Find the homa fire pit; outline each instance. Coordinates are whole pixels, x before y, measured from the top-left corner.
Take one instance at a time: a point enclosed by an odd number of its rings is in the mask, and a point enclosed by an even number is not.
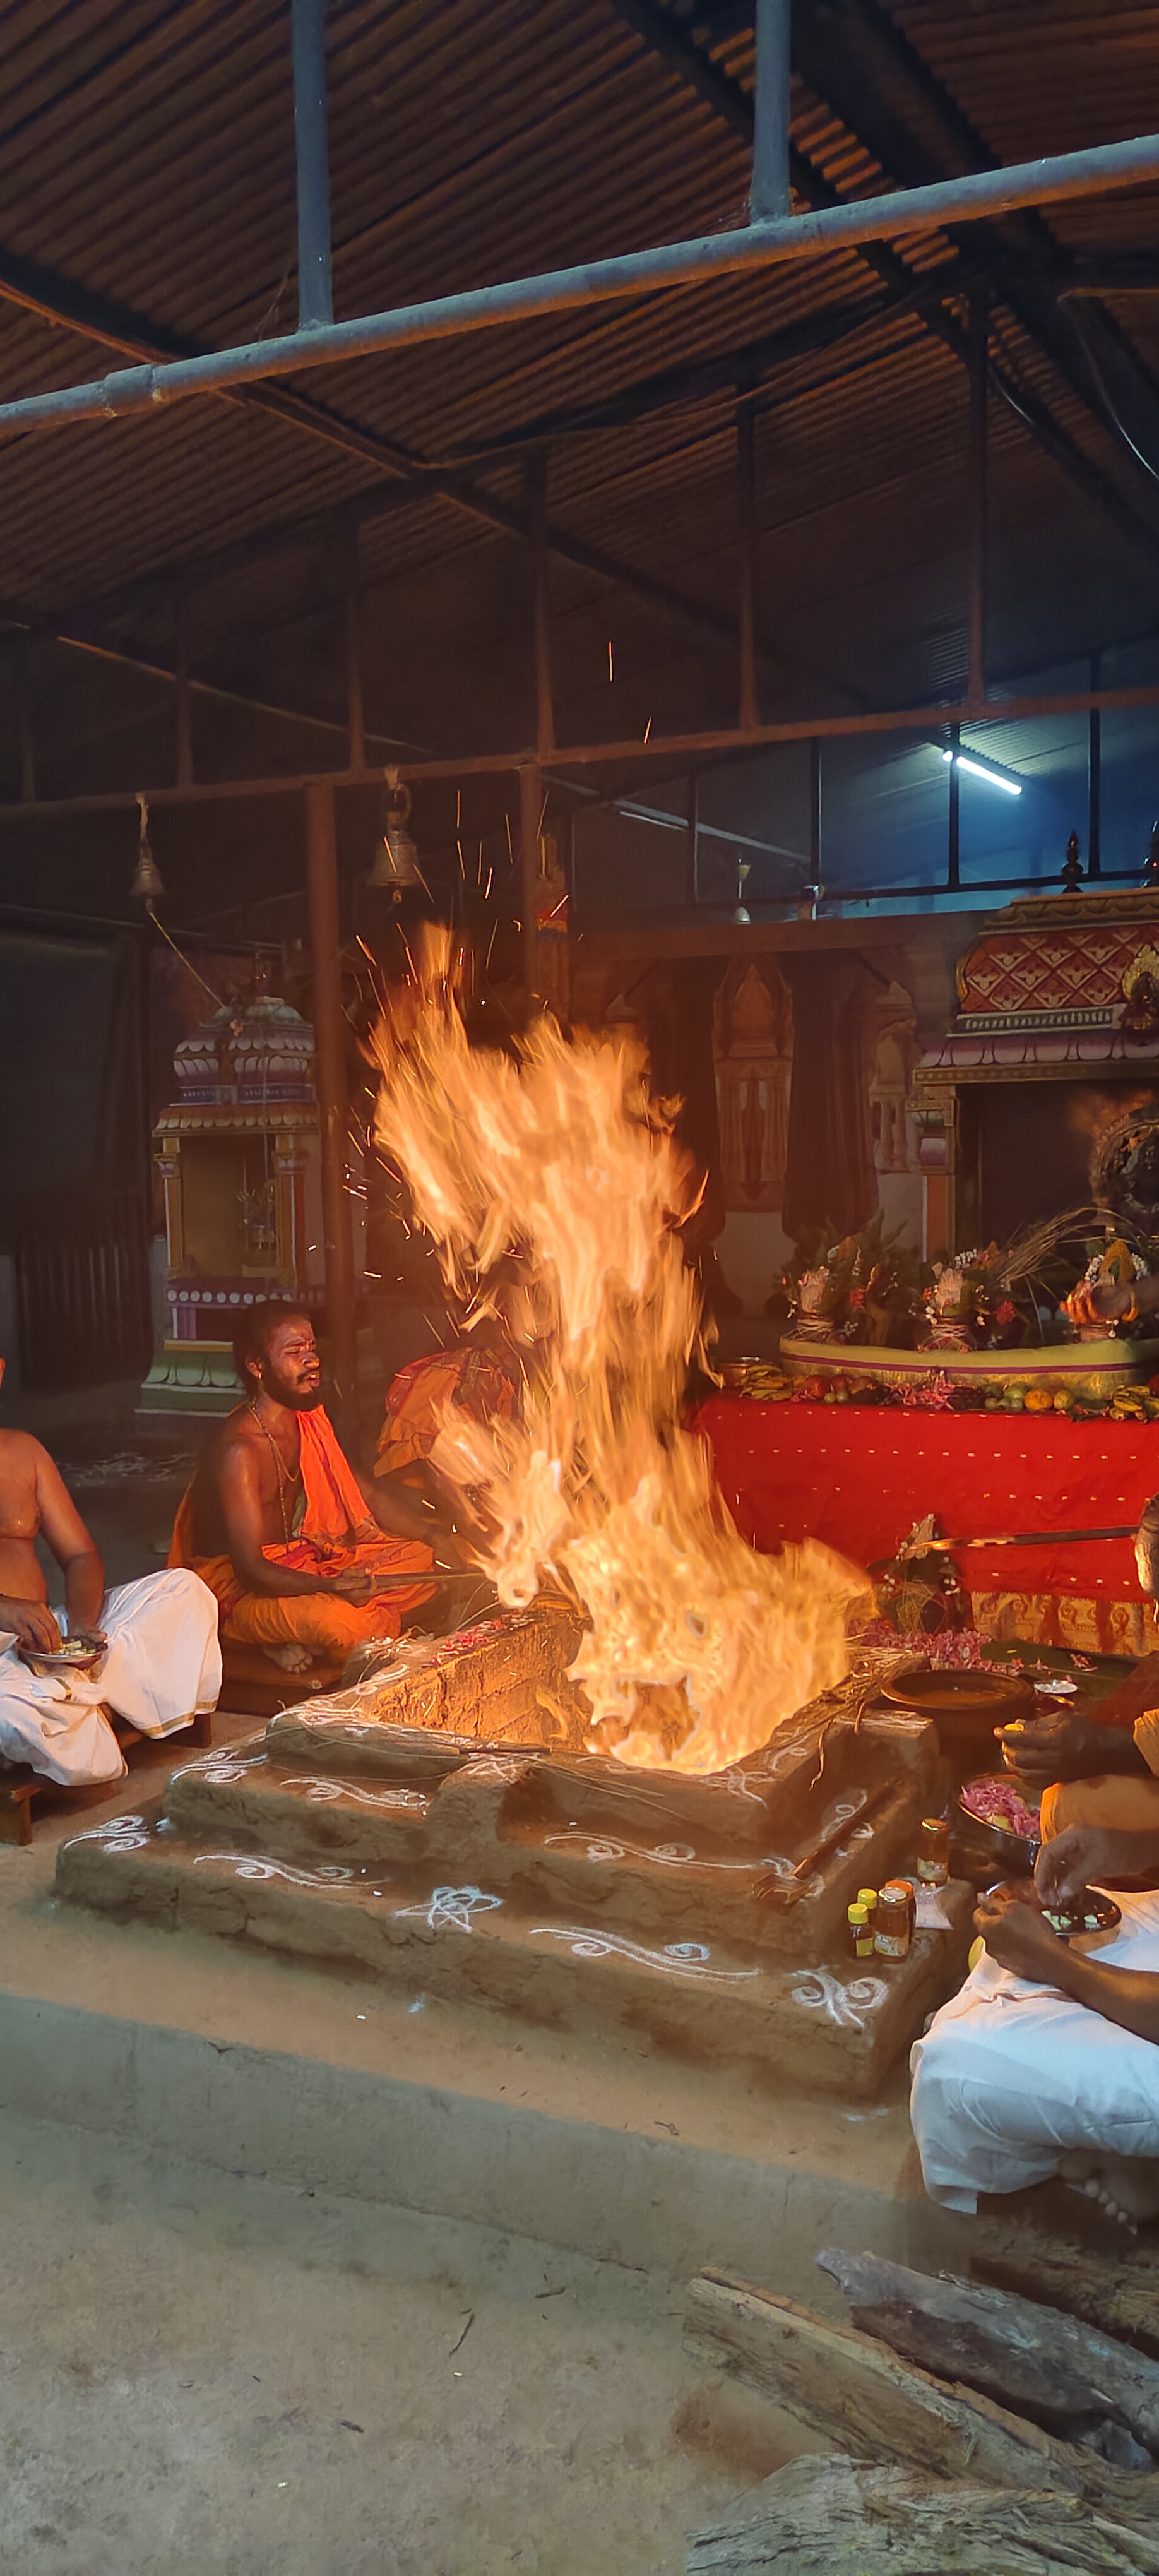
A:
[[[183,1767],[156,1808],[96,1826],[62,1847],[56,1881],[62,1896],[133,1922],[215,1933],[379,1976],[409,1992],[485,2004],[524,2020],[602,2033],[612,2025],[637,2043],[747,2068],[782,2087],[869,2096],[961,1967],[973,1898],[961,1885],[945,1890],[946,1929],[918,1933],[905,1962],[859,1965],[845,1955],[845,1911],[859,1884],[877,1883],[911,1858],[935,1772],[936,1734],[928,1720],[871,1702],[905,1656],[861,1651],[849,1679],[781,1725],[765,1748],[714,1776],[635,1768],[583,1749],[577,1695],[564,1674],[574,1649],[574,1621],[539,1608],[403,1652],[383,1675],[274,1719],[263,1736]]]

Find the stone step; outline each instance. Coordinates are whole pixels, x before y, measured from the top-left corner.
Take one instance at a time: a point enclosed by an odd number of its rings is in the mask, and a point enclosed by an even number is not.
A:
[[[204,1845],[221,1840],[299,1865],[343,1858],[367,1869],[430,1865],[441,1877],[486,1879],[487,1885],[540,1908],[581,1907],[589,1917],[639,1934],[722,1939],[743,1947],[811,1960],[840,1947],[846,1909],[859,1884],[877,1884],[912,1857],[913,1807],[905,1787],[896,1788],[868,1823],[859,1823],[854,1799],[830,1798],[818,1818],[822,1838],[848,1813],[848,1832],[817,1869],[796,1883],[788,1855],[744,1846],[713,1850],[711,1836],[679,1842],[654,1833],[648,1842],[593,1831],[554,1806],[550,1769],[530,1754],[478,1752],[440,1780],[328,1773],[313,1767],[296,1773],[274,1758],[271,1737],[193,1762],[174,1775],[164,1799],[164,1818],[183,1840]]]
[[[866,2099],[961,1969],[969,1934],[973,1894],[960,1882],[944,1892],[949,1929],[918,1934],[905,1962],[838,1967],[794,1965],[713,1941],[636,1939],[577,1909],[545,1919],[546,1908],[465,1878],[452,1885],[429,1866],[374,1868],[353,1859],[316,1861],[313,1867],[219,1841],[200,1848],[182,1840],[160,1808],[92,1827],[61,1849],[57,1882],[61,1895],[118,1917],[166,1929],[206,1932],[371,1974],[410,1993],[479,2003],[528,2020],[597,2034],[613,2024],[638,2041],[706,2062],[746,2067],[763,2083]]]

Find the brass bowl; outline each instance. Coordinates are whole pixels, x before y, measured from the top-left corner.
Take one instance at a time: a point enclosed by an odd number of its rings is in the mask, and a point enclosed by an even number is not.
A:
[[[1021,1677],[981,1671],[960,1670],[926,1665],[883,1684],[881,1696],[892,1703],[933,1719],[943,1753],[973,1749],[988,1751],[996,1728],[1035,1716],[1036,1704],[1033,1686]]]

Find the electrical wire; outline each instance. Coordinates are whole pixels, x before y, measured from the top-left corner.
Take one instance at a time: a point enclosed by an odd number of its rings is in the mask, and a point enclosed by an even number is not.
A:
[[[1153,481],[1159,482],[1159,472],[1133,437],[1121,418],[1113,400],[1102,369],[1091,345],[1087,331],[1074,308],[1075,301],[1065,289],[1058,297],[1059,305],[1067,308],[1067,316],[1073,327],[1094,380],[1108,418],[1121,439],[1138,463]]]

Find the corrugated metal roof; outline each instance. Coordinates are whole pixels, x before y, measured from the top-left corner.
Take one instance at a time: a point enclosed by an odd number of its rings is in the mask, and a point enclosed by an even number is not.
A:
[[[429,459],[481,448],[546,415],[606,403],[657,372],[727,355],[830,309],[866,313],[864,328],[768,370],[757,397],[761,614],[777,704],[832,704],[957,688],[964,670],[965,372],[920,312],[882,313],[882,263],[851,253],[303,374],[300,390],[365,431]],[[694,50],[683,69],[605,0],[332,0],[328,18],[336,311],[353,313],[736,223],[745,209],[753,38],[733,0],[651,0],[658,31]],[[289,325],[296,307],[294,165],[287,0],[13,0],[0,18],[0,244],[207,347]],[[290,702],[341,715],[345,654],[333,613],[342,578],[333,534],[313,522],[378,482],[379,468],[254,405],[216,400],[9,441],[0,450],[5,547],[0,599],[165,661],[172,652],[172,602],[147,577],[283,527],[287,541],[246,561],[209,561],[189,606],[196,669],[260,695],[273,668]],[[1159,127],[1159,0],[971,0],[840,0],[824,14],[828,47],[859,39],[858,12],[907,40],[928,87],[887,59],[859,132],[815,86],[794,80],[793,143],[807,187],[860,197],[897,182],[867,137],[891,129],[951,170],[944,105],[970,119],[983,153],[1007,162]],[[1050,350],[998,294],[992,347],[1010,396],[1049,416],[1054,458],[997,390],[990,406],[994,657],[1035,650],[1025,588],[1033,561],[1044,659],[1062,625],[1077,651],[1145,624],[1159,543],[1159,492],[1103,413],[1076,335]],[[419,491],[361,529],[369,722],[453,748],[489,723],[528,726],[521,697],[526,584],[520,549],[447,501]],[[550,518],[565,535],[727,623],[738,589],[732,398],[726,384],[623,426],[555,436],[550,465]],[[584,570],[554,567],[560,707],[592,707],[592,672],[611,620],[636,637],[658,725],[691,688],[687,633]],[[8,397],[104,373],[108,349],[0,300],[0,386]],[[1059,210],[1042,232],[1063,254],[1159,248],[1157,194],[1133,191]],[[939,235],[895,244],[894,280],[944,281],[954,322],[973,271],[968,249]],[[1118,295],[1109,306],[1144,368],[1159,367],[1156,303]],[[86,666],[44,650],[45,695],[65,681],[68,722],[83,732]],[[520,462],[479,459],[470,470],[484,493],[520,506]],[[705,633],[704,704],[733,690],[728,650]],[[1083,468],[1119,498],[1117,527],[1075,490]],[[727,116],[702,95],[696,60],[732,88]],[[499,667],[512,673],[506,717],[495,699]]]

